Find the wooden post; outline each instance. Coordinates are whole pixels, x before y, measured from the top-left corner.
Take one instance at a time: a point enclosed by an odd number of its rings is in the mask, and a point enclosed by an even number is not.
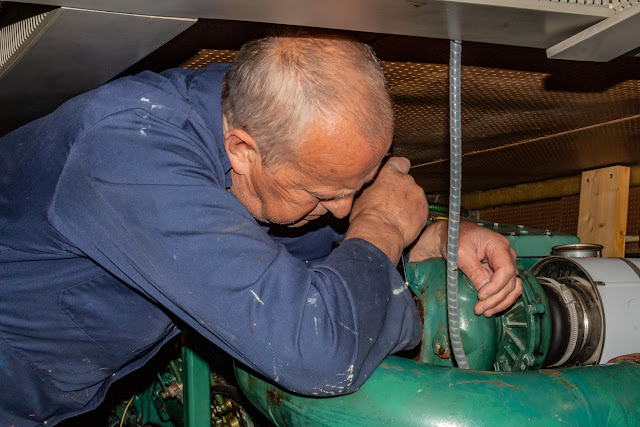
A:
[[[602,257],[624,257],[628,202],[630,169],[623,166],[613,166],[605,168],[582,172],[578,225],[578,236],[582,243],[596,243],[603,246]]]

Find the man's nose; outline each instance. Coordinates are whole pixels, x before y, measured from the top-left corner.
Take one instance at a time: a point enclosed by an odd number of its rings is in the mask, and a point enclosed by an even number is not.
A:
[[[321,201],[320,204],[329,211],[337,218],[342,218],[346,216],[350,213],[352,207],[353,199],[353,195],[347,197],[335,199]]]

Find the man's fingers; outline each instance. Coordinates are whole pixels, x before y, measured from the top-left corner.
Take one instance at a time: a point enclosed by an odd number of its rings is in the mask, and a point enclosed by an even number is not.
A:
[[[517,278],[516,283],[516,287],[507,297],[503,302],[499,304],[495,307],[491,309],[487,310],[483,313],[486,317],[490,317],[495,314],[503,311],[507,309],[512,306],[522,293],[522,283],[520,278]]]
[[[511,261],[508,261],[499,267],[494,269],[494,273],[491,279],[491,281],[481,288],[478,292],[478,299],[482,301],[487,299],[503,290],[504,284],[513,280],[516,275],[516,269]],[[514,282],[512,289],[515,284]]]
[[[477,261],[473,258],[470,258],[471,262],[466,265],[460,267],[463,272],[471,282],[474,287],[479,291],[487,284],[489,283],[492,277],[492,273],[490,269],[486,268],[486,264],[481,263]]]
[[[493,294],[484,298],[479,298],[478,310],[479,314],[495,307],[505,300],[510,293],[517,287],[517,282],[515,277],[514,277],[506,283],[500,290]],[[494,284],[493,280],[484,287],[492,286]]]
[[[508,284],[497,293],[484,300],[480,300],[474,307],[474,313],[478,315],[483,314],[488,317],[504,310],[511,306],[522,293],[522,283],[520,277],[514,277]]]

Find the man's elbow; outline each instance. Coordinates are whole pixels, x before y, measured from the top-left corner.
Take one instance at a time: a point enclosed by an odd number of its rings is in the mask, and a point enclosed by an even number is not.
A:
[[[352,393],[358,389],[364,381],[358,381],[357,377],[360,370],[354,363],[355,355],[345,356],[345,353],[328,354],[324,353],[317,353],[311,358],[299,364],[299,368],[289,371],[289,375],[279,377],[278,384],[298,394],[314,396],[334,396]]]

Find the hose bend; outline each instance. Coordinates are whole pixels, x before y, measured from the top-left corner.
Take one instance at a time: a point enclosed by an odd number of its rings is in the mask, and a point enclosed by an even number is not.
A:
[[[458,311],[458,240],[460,217],[461,180],[461,158],[462,154],[461,145],[461,41],[453,40],[450,43],[450,160],[450,190],[447,253],[447,299],[449,334],[451,346],[455,360],[459,368],[470,369],[464,351],[460,334]]]

